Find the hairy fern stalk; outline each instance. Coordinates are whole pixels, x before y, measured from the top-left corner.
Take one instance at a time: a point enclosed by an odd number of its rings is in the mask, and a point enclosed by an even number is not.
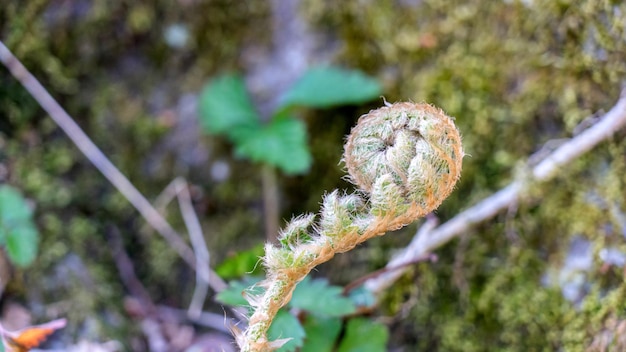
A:
[[[451,192],[459,178],[464,154],[459,133],[452,120],[439,109],[428,104],[403,102],[389,104],[362,116],[348,137],[343,158],[351,179],[361,190],[351,194],[343,194],[336,190],[324,196],[320,215],[308,214],[294,218],[281,233],[279,245],[267,244],[263,260],[267,270],[267,277],[261,284],[266,290],[260,295],[246,297],[254,309],[247,330],[236,334],[237,342],[243,352],[259,352],[274,351],[287,341],[283,340],[268,341],[267,332],[278,310],[290,301],[295,286],[316,266],[331,259],[335,254],[349,251],[357,245],[371,238],[402,227],[435,210]]]

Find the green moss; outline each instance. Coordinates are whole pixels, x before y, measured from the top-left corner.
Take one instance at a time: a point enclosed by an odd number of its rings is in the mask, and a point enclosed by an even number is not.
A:
[[[217,230],[207,236],[217,262],[239,238],[250,236],[252,228],[260,228],[260,215],[252,210],[259,193],[252,192],[242,198],[239,192],[220,194],[222,187],[212,184],[206,166],[199,170],[179,170],[172,167],[176,155],[168,149],[162,157],[158,148],[179,117],[175,109],[181,96],[198,91],[206,79],[220,70],[237,68],[242,44],[250,40],[260,43],[268,39],[257,28],[268,28],[268,4],[213,0],[173,5],[170,1],[139,1],[132,4],[100,2],[89,4],[70,3],[62,6],[44,1],[9,1],[0,8],[0,37],[51,93],[94,141],[148,198],[154,199],[171,180],[186,173],[193,174],[201,220]],[[145,223],[130,205],[86,159],[47,115],[5,70],[0,70],[0,105],[8,119],[0,118],[0,165],[8,169],[7,181],[19,188],[34,202],[41,235],[41,252],[35,265],[16,275],[24,280],[14,280],[5,292],[6,297],[29,297],[34,306],[71,299],[73,304],[61,307],[57,314],[67,316],[72,323],[69,335],[81,331],[81,338],[128,340],[129,331],[121,302],[126,293],[112,258],[106,234],[114,225],[124,238],[124,247],[134,262],[140,280],[146,285],[156,301],[167,298],[172,305],[187,306],[196,277],[158,235],[141,236]],[[182,49],[169,48],[163,38],[165,29],[174,24],[183,25],[189,32],[190,42]],[[168,208],[172,224],[184,234],[184,225],[175,205]],[[248,169],[238,172],[233,189],[251,188],[256,180],[242,181]],[[37,320],[46,319],[45,311],[33,311]],[[149,169],[147,162],[151,157],[159,167]],[[221,207],[216,202],[235,205]],[[189,284],[181,289],[181,279]],[[242,203],[249,212],[240,211]],[[261,236],[246,241],[260,241]]]
[[[616,1],[490,1],[460,2],[383,0],[374,2],[305,0],[301,11],[318,31],[324,31],[344,42],[338,61],[380,76],[388,101],[408,100],[433,102],[457,119],[467,153],[461,185],[436,213],[444,220],[510,182],[519,164],[549,140],[570,137],[582,119],[613,104],[625,75],[626,5]],[[254,168],[232,161],[231,181],[213,183],[205,165],[176,170],[176,153],[154,157],[156,148],[168,134],[180,95],[196,91],[215,72],[238,68],[242,45],[252,42],[269,43],[269,13],[268,2],[214,0],[173,5],[170,1],[119,3],[97,2],[81,11],[71,6],[52,6],[48,1],[12,1],[0,7],[0,34],[3,39],[140,190],[153,199],[174,176],[185,175],[200,189],[194,198],[215,262],[239,245],[244,248],[261,240],[262,217],[258,179],[248,177]],[[625,319],[623,269],[603,266],[597,253],[608,246],[626,251],[623,235],[626,143],[623,134],[562,170],[555,181],[533,186],[520,204],[439,251],[440,262],[422,264],[389,292],[382,309],[395,316],[393,344],[413,350],[472,351],[581,351],[617,329]],[[7,179],[33,200],[42,235],[41,253],[35,266],[18,274],[6,293],[15,296],[30,294],[34,303],[77,298],[69,317],[78,324],[87,317],[118,314],[124,291],[112,261],[105,234],[111,223],[119,227],[138,274],[157,299],[175,297],[183,307],[189,299],[180,294],[180,281],[192,288],[194,277],[160,238],[142,235],[143,222],[129,205],[85,159],[6,71],[0,71],[0,104],[7,119],[0,119],[0,162],[10,170]],[[351,187],[339,180],[342,137],[366,109],[346,108],[316,113],[307,119],[315,161],[310,175],[284,180],[284,217],[317,209],[324,190]],[[575,235],[592,241],[594,264],[587,276],[589,292],[582,302],[572,303],[563,299],[558,287],[542,284],[545,274],[562,266]],[[378,239],[355,254],[340,256],[335,262],[340,268],[366,267],[373,256],[377,265],[412,235],[408,231]],[[190,42],[182,49],[172,49],[163,42],[163,28],[182,23],[190,32]],[[55,285],[65,261],[76,256],[91,282],[88,291],[81,276],[73,273]],[[124,321],[111,333],[102,321],[92,330],[94,338],[123,335]],[[206,138],[212,157],[230,155],[230,148]],[[168,217],[179,230],[184,228],[176,206],[169,206]],[[143,161],[153,156],[157,167],[148,168]]]
[[[344,43],[340,60],[379,73],[387,86],[386,97],[389,101],[409,99],[434,103],[456,118],[467,154],[460,186],[437,212],[444,220],[509,183],[519,165],[549,140],[570,137],[581,120],[597,111],[612,107],[626,74],[626,64],[623,60],[626,4],[609,1],[456,2],[425,1],[419,2],[381,1],[364,6],[361,1],[327,2],[305,1],[303,12],[319,28],[334,34]],[[533,186],[511,210],[468,234],[466,238],[442,248],[438,264],[420,265],[413,280],[402,281],[389,292],[386,309],[393,313],[406,312],[407,296],[416,298],[409,321],[397,320],[397,345],[416,345],[418,350],[469,351],[584,351],[601,332],[613,329],[626,317],[622,305],[613,298],[623,291],[622,268],[602,269],[598,252],[608,246],[625,250],[623,215],[626,211],[624,154],[626,145],[619,136],[563,169],[555,181]],[[542,284],[548,271],[562,267],[573,237],[580,236],[592,242],[595,262],[586,277],[592,294],[585,297],[581,307],[562,298],[558,287]]]

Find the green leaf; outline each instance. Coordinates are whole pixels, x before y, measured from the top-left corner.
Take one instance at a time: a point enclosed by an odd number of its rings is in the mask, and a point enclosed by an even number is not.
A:
[[[307,278],[299,283],[294,291],[290,305],[292,307],[298,308],[309,312],[313,314],[330,317],[340,317],[356,312],[356,305],[348,298],[342,296],[342,288],[328,285],[327,281],[321,279],[311,280]]]
[[[226,289],[220,292],[216,296],[216,300],[224,304],[232,306],[246,306],[249,304],[244,297],[244,292],[253,293],[258,293],[262,292],[262,288],[254,285],[263,279],[259,277],[247,277],[242,280],[231,281]]]
[[[10,186],[6,185],[0,185],[0,223],[6,226],[15,223],[21,223],[25,221],[30,221],[32,214],[32,212],[22,195],[17,190]]]
[[[273,119],[271,123],[262,127],[261,129],[238,134],[236,145],[236,155],[247,158],[253,161],[269,164],[278,168],[287,174],[300,174],[305,172],[309,169],[312,160],[307,143],[306,129],[302,121],[290,117]]]
[[[6,238],[6,248],[8,256],[12,263],[24,267],[32,263],[36,257],[38,244],[38,233],[36,228],[32,225],[23,225],[8,232]]]
[[[306,334],[304,344],[300,352],[332,352],[336,340],[341,330],[341,320],[338,318],[324,318],[313,315],[307,315],[303,326]]]
[[[26,266],[32,263],[36,257],[38,245],[38,239],[39,235],[36,227],[32,219],[32,211],[21,194],[13,188],[7,185],[2,185],[0,188],[0,244],[5,245],[8,256],[12,263],[21,266]]]
[[[264,253],[264,245],[260,244],[248,250],[238,252],[234,255],[227,258],[219,265],[215,269],[216,273],[223,279],[231,279],[241,277],[245,275],[254,275],[259,274],[262,270],[262,265],[260,265],[260,258]]]
[[[386,326],[369,320],[364,318],[355,318],[348,321],[344,338],[343,338],[337,351],[340,352],[385,352],[389,334]]]
[[[355,104],[365,102],[381,95],[381,85],[374,79],[357,70],[350,70],[333,67],[319,67],[308,70],[281,99],[281,107],[285,107],[293,105],[298,105],[310,107],[322,108],[346,104]]]
[[[233,139],[232,135],[238,128],[257,128],[260,126],[259,117],[247,92],[243,79],[237,75],[232,74],[228,75],[224,75],[215,79],[205,86],[200,95],[199,106],[199,117],[201,125],[205,131],[215,134],[224,134]]]
[[[280,310],[272,323],[268,332],[268,336],[270,340],[285,339],[290,339],[282,347],[277,350],[279,352],[291,352],[302,346],[305,335],[305,332],[302,326],[296,317],[284,310]]]

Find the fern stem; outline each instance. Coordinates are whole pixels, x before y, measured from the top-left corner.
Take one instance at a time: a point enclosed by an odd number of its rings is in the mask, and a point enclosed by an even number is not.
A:
[[[267,278],[260,285],[267,289],[260,295],[246,297],[255,310],[251,317],[246,331],[236,336],[238,344],[244,352],[273,352],[287,340],[268,341],[267,332],[278,310],[288,303],[295,287],[314,267],[329,260],[337,253],[349,251],[357,245],[371,238],[402,227],[436,209],[451,192],[460,176],[463,153],[460,136],[452,120],[439,109],[427,104],[397,103],[388,105],[362,116],[348,138],[345,148],[344,158],[351,180],[370,196],[366,199],[361,192],[345,195],[335,191],[325,195],[317,222],[315,215],[309,214],[294,218],[281,233],[277,244],[267,243],[264,263],[267,269]]]

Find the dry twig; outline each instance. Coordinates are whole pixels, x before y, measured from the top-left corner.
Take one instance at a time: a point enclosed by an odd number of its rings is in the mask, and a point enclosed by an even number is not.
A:
[[[67,135],[78,148],[91,162],[139,212],[150,225],[163,237],[188,265],[195,269],[199,278],[207,285],[213,284],[216,291],[221,291],[224,287],[222,279],[203,263],[208,263],[208,252],[205,245],[204,250],[198,249],[199,240],[190,228],[190,234],[196,253],[184,242],[182,238],[141,193],[115,166],[91,140],[71,117],[39,82],[21,63],[0,40],[0,60],[10,72],[22,85]],[[200,252],[200,259],[195,255]],[[197,267],[201,262],[203,267]],[[192,225],[193,229],[198,226]]]
[[[189,192],[187,183],[181,176],[174,180],[177,195],[182,216],[189,233],[190,238],[197,262],[196,267],[196,285],[188,311],[189,315],[194,318],[199,317],[202,312],[202,307],[207,295],[210,282],[204,281],[202,277],[210,277],[210,255],[204,237],[200,223],[193,208]],[[218,285],[225,289],[225,284],[220,278]]]
[[[561,145],[531,169],[527,180],[516,180],[504,188],[473,206],[465,210],[446,222],[435,228],[424,230],[420,229],[406,248],[392,258],[386,266],[390,268],[395,268],[420,258],[458,236],[468,231],[475,225],[491,218],[519,200],[520,195],[530,182],[540,182],[552,179],[560,168],[586,153],[603,141],[609,138],[626,125],[626,90],[624,90],[616,104],[595,124]],[[377,294],[391,286],[406,270],[395,270],[371,279],[365,283],[365,287]],[[424,227],[432,225],[427,222]]]
[[[39,82],[21,63],[0,40],[0,60],[13,75],[68,136],[80,150],[92,163],[129,201],[141,214],[170,244],[186,262],[195,268],[195,260],[193,252],[170,225],[154,208],[150,203],[124,175],[120,172],[104,154],[91,140],[78,125]]]

